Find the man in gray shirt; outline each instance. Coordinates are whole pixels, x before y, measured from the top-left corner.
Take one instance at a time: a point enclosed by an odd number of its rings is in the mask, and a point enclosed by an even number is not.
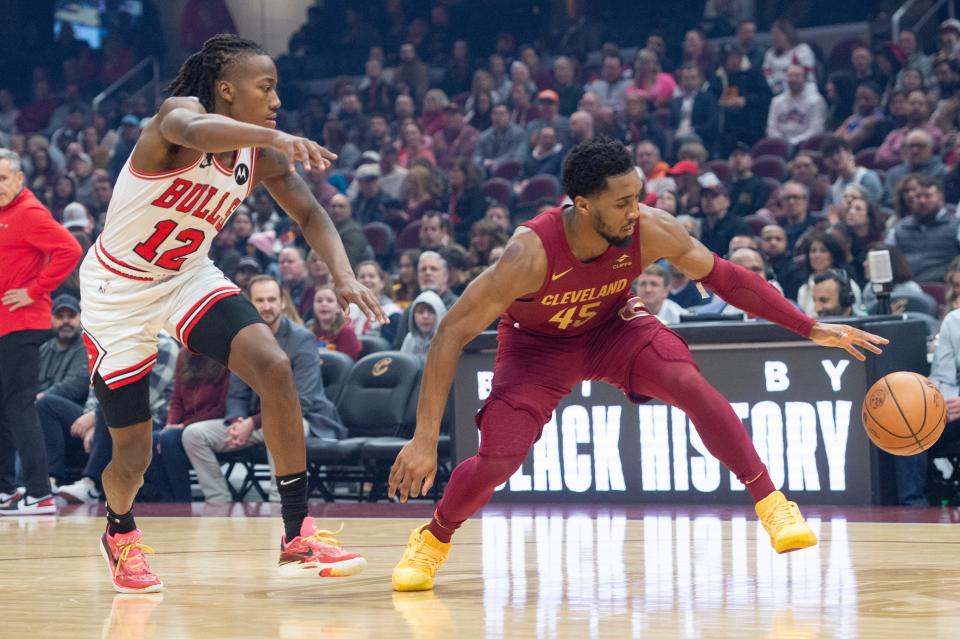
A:
[[[497,104],[491,112],[492,126],[481,133],[474,158],[475,163],[491,173],[504,162],[510,160],[522,161],[527,151],[527,143],[526,134],[522,128],[510,122],[510,112],[505,104]]]
[[[90,386],[88,356],[81,337],[79,301],[71,295],[61,294],[53,301],[52,329],[56,336],[41,345],[39,353],[39,389],[36,405],[47,451],[48,473],[59,481],[63,479],[65,472],[65,456],[72,423],[83,413]],[[82,454],[82,442],[78,438],[73,449]]]
[[[262,275],[250,281],[249,296],[264,322],[270,327],[281,348],[289,357],[303,417],[305,434],[312,437],[339,439],[346,433],[334,404],[324,394],[316,339],[310,331],[292,322],[284,315],[285,305],[279,284],[273,277]],[[195,471],[206,501],[210,503],[226,503],[232,500],[216,454],[228,451],[235,451],[263,443],[264,438],[260,423],[260,398],[238,377],[231,373],[227,397],[225,418],[197,422],[185,428],[182,439],[185,451]],[[279,496],[271,479],[271,500]]]
[[[886,243],[898,247],[908,259],[915,282],[942,282],[948,265],[960,252],[960,220],[945,207],[942,184],[936,179],[922,175],[918,178],[912,214],[898,222],[886,237]]]

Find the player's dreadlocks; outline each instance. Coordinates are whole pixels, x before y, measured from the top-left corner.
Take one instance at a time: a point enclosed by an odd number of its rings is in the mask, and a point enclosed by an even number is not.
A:
[[[215,106],[214,94],[216,81],[222,77],[225,70],[241,56],[265,54],[264,50],[255,42],[233,34],[219,34],[207,40],[200,51],[189,56],[183,64],[177,76],[169,86],[168,91],[171,96],[196,96],[206,110],[212,112]]]

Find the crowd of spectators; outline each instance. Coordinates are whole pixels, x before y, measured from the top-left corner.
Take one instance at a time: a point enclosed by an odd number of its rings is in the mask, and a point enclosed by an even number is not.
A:
[[[387,24],[389,35],[364,48],[354,76],[338,76],[325,94],[296,88],[279,113],[279,127],[317,139],[339,156],[332,168],[305,171],[304,178],[333,221],[361,282],[376,292],[392,321],[384,326],[338,309],[327,268],[263,188],[254,191],[216,240],[210,257],[244,289],[265,274],[279,281],[284,317],[312,333],[316,346],[358,357],[362,335],[380,336],[395,348],[423,357],[438,323],[474,277],[498,259],[515,226],[564,200],[557,180],[564,157],[575,144],[602,134],[628,144],[645,179],[645,203],[675,214],[707,247],[766,278],[809,316],[857,316],[878,310],[865,254],[878,247],[890,249],[896,294],[907,310],[927,314],[933,322],[960,305],[960,220],[954,215],[960,184],[957,147],[960,110],[960,20],[941,23],[936,42],[922,43],[908,30],[895,41],[843,41],[826,57],[800,37],[787,19],[773,22],[770,48],[758,45],[754,21],[741,21],[732,40],[716,49],[698,28],[686,32],[675,60],[658,32],[628,50],[608,42],[595,54],[573,56],[518,43],[513,36],[497,38],[495,52],[480,60],[467,43],[440,32],[442,15],[418,31]],[[0,143],[20,153],[29,186],[86,250],[102,227],[115,180],[155,105],[133,95],[106,112],[92,112],[77,83],[68,81],[54,91],[42,70],[36,73],[33,98],[22,105],[0,87]],[[652,313],[671,324],[686,315],[741,314],[666,264],[654,264],[635,284],[635,291]],[[222,411],[227,378],[184,353],[178,366],[194,366]],[[87,410],[72,425],[63,417],[49,431],[73,436],[90,450],[95,421]],[[338,45],[356,51],[371,37],[370,26],[354,12]],[[309,50],[310,23],[290,41],[294,53]],[[75,272],[57,293],[79,296]]]

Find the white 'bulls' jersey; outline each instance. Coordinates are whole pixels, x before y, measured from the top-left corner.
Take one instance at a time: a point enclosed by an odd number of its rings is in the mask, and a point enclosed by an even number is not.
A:
[[[128,158],[116,182],[103,229],[93,249],[100,264],[111,272],[129,279],[149,281],[185,271],[205,262],[214,236],[223,228],[233,213],[248,196],[254,183],[254,170],[258,153],[256,148],[245,148],[235,152],[232,168],[222,165],[215,154],[202,154],[192,165],[160,173],[144,173],[134,168]]]

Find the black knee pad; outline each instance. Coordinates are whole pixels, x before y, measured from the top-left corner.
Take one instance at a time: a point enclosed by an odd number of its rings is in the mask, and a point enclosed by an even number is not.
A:
[[[122,428],[152,420],[149,402],[149,374],[133,383],[110,390],[98,372],[94,376],[94,390],[107,425],[112,428]]]

